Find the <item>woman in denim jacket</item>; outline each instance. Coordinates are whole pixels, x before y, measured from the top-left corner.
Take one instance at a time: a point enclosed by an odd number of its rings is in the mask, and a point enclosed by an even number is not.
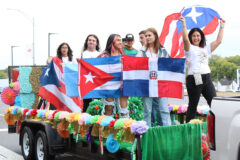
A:
[[[143,119],[147,122],[148,126],[151,126],[152,107],[154,106],[157,107],[157,117],[161,117],[163,127],[164,126],[171,125],[170,113],[168,107],[168,98],[164,97],[159,98],[157,97],[143,97],[144,113],[144,117]],[[139,52],[136,56],[139,57],[148,57],[152,59],[163,58],[168,58],[170,57],[166,50],[161,45],[158,38],[158,34],[155,28],[148,28],[145,33],[146,40],[146,44]],[[153,100],[158,101],[158,106],[153,105]]]

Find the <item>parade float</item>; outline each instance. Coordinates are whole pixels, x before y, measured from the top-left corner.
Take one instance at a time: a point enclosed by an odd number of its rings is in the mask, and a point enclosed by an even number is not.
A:
[[[196,159],[209,159],[209,152],[206,134],[206,115],[209,110],[209,106],[198,106],[197,119],[191,123],[185,124],[186,111],[188,106],[184,104],[180,105],[175,105],[169,104],[169,111],[171,112],[172,126],[164,126],[148,127],[143,119],[143,106],[141,97],[130,97],[128,101],[129,111],[129,118],[119,118],[117,113],[113,116],[100,115],[103,107],[102,99],[96,99],[91,102],[86,113],[76,112],[70,112],[65,110],[51,109],[51,104],[37,95],[41,86],[40,77],[44,71],[44,66],[35,66],[33,67],[9,67],[10,86],[4,89],[1,95],[2,101],[9,106],[4,117],[9,127],[9,133],[19,133],[20,138],[19,141],[24,159],[33,159],[34,156],[37,159],[53,159],[56,154],[68,153],[76,156],[85,157],[89,159],[140,159],[179,159],[183,160]]]

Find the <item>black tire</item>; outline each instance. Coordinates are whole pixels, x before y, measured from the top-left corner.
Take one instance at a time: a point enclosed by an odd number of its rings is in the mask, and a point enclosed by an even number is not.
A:
[[[20,141],[22,154],[24,159],[27,160],[33,160],[34,158],[34,137],[32,132],[30,128],[26,126],[25,126],[21,132],[20,135]]]
[[[39,130],[36,135],[35,138],[34,144],[36,145],[34,146],[35,152],[35,159],[38,160],[53,160],[55,159],[55,155],[50,155],[49,152],[49,147],[46,134],[44,131],[40,130]]]

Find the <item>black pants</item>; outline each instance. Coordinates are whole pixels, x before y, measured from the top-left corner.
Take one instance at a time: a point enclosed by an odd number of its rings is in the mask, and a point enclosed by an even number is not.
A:
[[[216,93],[215,88],[212,82],[210,74],[201,74],[202,78],[203,84],[199,85],[195,85],[195,81],[193,75],[188,75],[186,81],[187,90],[189,99],[189,101],[187,113],[186,122],[189,122],[190,120],[195,118],[197,107],[200,97],[201,93],[206,100],[209,106],[211,106],[212,99],[216,96]]]
[[[83,112],[86,112],[87,108],[88,108],[89,104],[92,100],[93,99],[83,99],[84,106],[83,107]]]

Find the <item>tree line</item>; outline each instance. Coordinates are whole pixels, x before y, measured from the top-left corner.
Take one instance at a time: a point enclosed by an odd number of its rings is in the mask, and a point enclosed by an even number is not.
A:
[[[224,58],[218,55],[214,54],[209,58],[209,64],[211,71],[211,77],[213,81],[218,81],[224,78],[228,79],[229,80],[236,80],[237,78],[237,69],[240,69],[240,56],[236,56],[226,57]]]
[[[1,70],[0,71],[0,79],[7,79],[8,77],[8,68]]]

